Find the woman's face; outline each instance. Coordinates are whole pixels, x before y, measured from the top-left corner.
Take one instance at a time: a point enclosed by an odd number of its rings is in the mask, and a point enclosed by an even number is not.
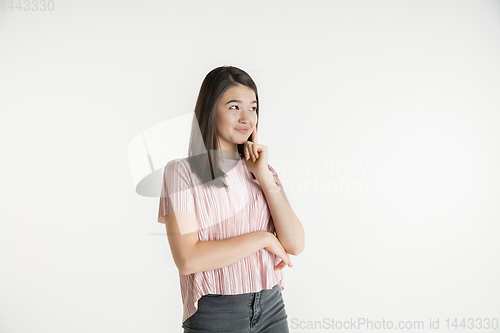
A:
[[[255,92],[250,88],[243,85],[237,85],[229,88],[224,92],[217,103],[216,114],[216,126],[221,147],[218,149],[234,151],[237,151],[237,144],[243,144],[248,140],[253,131],[258,121],[256,112],[257,106]],[[244,128],[246,132],[238,131]]]

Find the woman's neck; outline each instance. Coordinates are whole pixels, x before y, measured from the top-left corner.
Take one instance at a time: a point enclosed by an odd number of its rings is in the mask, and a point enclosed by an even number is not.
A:
[[[238,151],[228,150],[219,150],[220,155],[222,158],[239,160],[240,158],[239,152]]]

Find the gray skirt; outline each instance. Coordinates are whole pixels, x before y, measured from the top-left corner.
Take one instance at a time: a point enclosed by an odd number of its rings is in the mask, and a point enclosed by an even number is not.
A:
[[[289,333],[286,310],[280,289],[278,283],[271,289],[265,289],[255,293],[249,293],[233,295],[222,295],[210,294],[202,296],[198,301],[198,310],[181,325],[185,333],[217,332],[222,333]]]

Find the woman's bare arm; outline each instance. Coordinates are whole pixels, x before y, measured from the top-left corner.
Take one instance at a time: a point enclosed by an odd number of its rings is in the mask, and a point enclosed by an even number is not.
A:
[[[269,244],[268,239],[272,234],[266,231],[258,231],[221,240],[203,241],[198,241],[191,250],[187,264],[186,274],[216,269],[228,266],[247,257],[264,248]]]
[[[186,275],[198,272],[225,267],[245,258],[277,241],[276,237],[269,232],[263,230],[237,236],[221,240],[205,241],[199,241],[196,218],[194,212],[172,212],[164,217],[165,221],[167,235],[173,258],[178,269],[181,274]],[[271,235],[274,239],[270,238]]]

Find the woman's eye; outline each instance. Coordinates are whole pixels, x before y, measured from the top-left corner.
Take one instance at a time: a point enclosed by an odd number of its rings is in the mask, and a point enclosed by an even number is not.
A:
[[[252,107],[253,111],[256,111],[256,107]],[[234,105],[229,108],[235,107],[239,107],[236,105]],[[235,110],[234,108],[233,110]]]

